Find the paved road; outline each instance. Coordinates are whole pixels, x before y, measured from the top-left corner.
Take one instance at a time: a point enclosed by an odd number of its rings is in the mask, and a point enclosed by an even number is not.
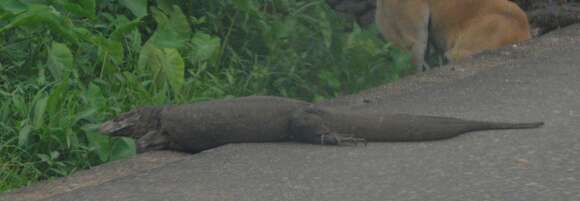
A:
[[[244,144],[228,145],[198,154],[174,158],[169,162],[93,185],[77,188],[71,187],[70,192],[56,195],[46,200],[57,201],[130,201],[237,200],[291,200],[344,201],[361,200],[439,200],[443,201],[492,200],[537,201],[560,200],[580,200],[580,26],[574,26],[525,45],[482,55],[474,59],[409,78],[395,84],[367,91],[355,96],[344,97],[324,104],[350,108],[443,115],[482,120],[532,121],[541,120],[546,122],[545,128],[530,130],[513,130],[478,132],[443,141],[419,143],[372,143],[365,147],[332,147],[289,143],[275,144]],[[0,200],[24,198],[26,189],[19,193],[9,194]],[[139,160],[154,158],[144,155]]]

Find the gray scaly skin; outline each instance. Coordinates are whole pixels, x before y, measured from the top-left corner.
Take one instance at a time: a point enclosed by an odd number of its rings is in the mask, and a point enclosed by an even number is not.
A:
[[[378,111],[358,110],[337,110],[329,108],[315,107],[311,106],[296,111],[291,119],[290,128],[290,132],[294,139],[298,141],[319,144],[326,144],[333,145],[345,143],[354,143],[371,141],[375,142],[386,141],[428,141],[446,139],[458,136],[466,132],[497,129],[520,129],[537,128],[543,125],[543,122],[523,123],[513,123],[474,121],[448,117],[430,116],[403,114],[395,114]]]
[[[500,129],[537,128],[543,123],[499,123],[472,121],[443,117],[410,115],[406,114],[390,114],[383,112],[367,112],[362,110],[350,111],[345,111],[319,107],[306,102],[285,98],[262,96],[253,96],[240,98],[203,102],[185,105],[157,107],[144,107],[125,113],[110,121],[103,123],[100,131],[109,135],[130,137],[137,140],[138,153],[153,150],[169,149],[194,153],[229,143],[252,142],[274,142],[294,140],[307,143],[337,145],[371,141],[420,141],[444,139],[454,137],[466,132],[479,130]]]
[[[288,130],[289,119],[292,112],[311,104],[306,102],[284,98],[259,96],[246,97],[197,103],[177,106],[149,107],[139,108],[123,114],[112,120],[102,124],[100,131],[109,135],[130,137],[136,139],[138,152],[143,152],[152,150],[169,149],[194,153],[229,143],[250,142],[268,142],[289,141]]]

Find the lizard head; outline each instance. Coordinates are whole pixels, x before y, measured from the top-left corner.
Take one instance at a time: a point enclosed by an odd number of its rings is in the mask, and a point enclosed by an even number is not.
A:
[[[129,137],[134,139],[138,139],[142,137],[151,131],[158,130],[159,128],[159,115],[160,109],[155,107],[143,107],[122,114],[113,119],[102,124],[100,128],[100,132],[112,136],[120,136]]]

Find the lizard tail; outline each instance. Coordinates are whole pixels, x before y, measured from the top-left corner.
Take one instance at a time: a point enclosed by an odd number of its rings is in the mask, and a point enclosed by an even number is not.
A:
[[[473,131],[478,130],[483,130],[502,129],[527,129],[538,128],[544,125],[544,122],[540,122],[520,123],[510,123],[490,122],[481,122],[481,124],[479,124],[473,128],[472,129]]]

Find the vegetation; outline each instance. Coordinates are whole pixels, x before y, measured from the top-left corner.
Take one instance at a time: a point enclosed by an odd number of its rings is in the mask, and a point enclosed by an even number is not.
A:
[[[68,175],[77,170],[134,155],[133,141],[126,139],[112,139],[99,134],[96,129],[100,123],[116,114],[141,105],[158,104],[173,104],[233,96],[242,96],[255,94],[285,96],[315,101],[353,92],[396,79],[410,70],[409,57],[381,41],[375,29],[363,30],[336,15],[322,0],[45,0],[1,0],[0,5],[0,192],[27,185],[39,180]]]

